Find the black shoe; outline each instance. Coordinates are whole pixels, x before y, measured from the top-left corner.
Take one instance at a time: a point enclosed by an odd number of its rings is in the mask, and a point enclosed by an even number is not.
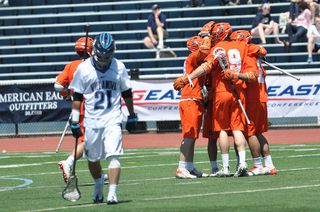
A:
[[[98,197],[98,194],[93,200],[95,204],[98,203],[102,203],[104,198],[103,196],[100,200]]]

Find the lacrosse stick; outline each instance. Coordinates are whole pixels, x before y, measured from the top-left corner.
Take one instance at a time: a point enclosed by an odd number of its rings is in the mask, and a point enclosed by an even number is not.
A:
[[[300,81],[301,78],[297,77],[294,75],[293,75],[290,73],[275,66],[267,62],[266,60],[262,59],[261,60],[262,62],[270,67],[275,69],[293,78],[299,81]]]
[[[205,85],[202,86],[200,91],[201,91],[202,98],[204,103],[206,103],[208,100],[208,94],[207,89]]]
[[[67,185],[63,191],[62,193],[62,197],[66,200],[69,201],[74,202],[78,201],[81,197],[81,194],[79,189],[78,188],[78,179],[75,173],[75,170],[76,160],[74,160],[73,168],[71,176],[68,179]],[[75,147],[75,152],[77,152],[77,148],[78,138],[76,138]]]
[[[62,134],[58,145],[55,152],[58,153],[63,140],[69,125],[69,120],[71,119],[72,115],[71,113],[68,119],[67,123]]]
[[[86,60],[87,50],[88,35],[89,31],[89,23],[87,23],[86,28],[86,36],[85,47],[84,60]]]
[[[228,66],[228,61],[226,56],[225,51],[224,49],[218,49],[217,53],[215,55],[215,59],[218,59],[220,65],[223,70],[226,70]],[[243,113],[244,113],[245,117],[246,120],[249,125],[250,123],[250,121],[244,109],[240,99],[232,81],[229,77],[228,77],[232,87],[237,99]]]

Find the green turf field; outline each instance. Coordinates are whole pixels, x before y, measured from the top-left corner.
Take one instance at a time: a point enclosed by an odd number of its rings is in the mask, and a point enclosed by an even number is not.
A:
[[[279,173],[273,176],[262,176],[235,178],[218,178],[178,179],[174,177],[179,158],[179,148],[125,149],[125,155],[121,157],[122,172],[118,189],[118,205],[109,205],[105,203],[94,205],[92,199],[94,187],[92,179],[88,170],[86,159],[78,160],[76,171],[79,181],[79,186],[82,196],[79,201],[72,203],[63,199],[61,193],[65,187],[61,172],[57,164],[61,160],[66,159],[70,152],[61,152],[57,154],[52,152],[16,153],[0,153],[0,198],[1,202],[0,211],[113,211],[141,211],[145,212],[154,211],[268,211],[320,211],[320,200],[319,155],[320,144],[303,144],[299,145],[271,145],[270,147],[274,163]],[[195,151],[195,167],[204,172],[210,173],[210,165],[205,147],[197,147]],[[231,172],[235,171],[236,160],[233,148],[230,153],[230,164]],[[250,154],[247,150],[248,164],[249,168],[254,165]],[[109,185],[105,184],[104,191],[106,200]],[[107,172],[107,162],[103,161],[104,172]],[[218,158],[218,164],[221,164],[221,158],[219,153]]]

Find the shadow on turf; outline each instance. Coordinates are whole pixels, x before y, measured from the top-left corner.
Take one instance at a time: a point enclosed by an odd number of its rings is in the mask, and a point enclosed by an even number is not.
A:
[[[82,184],[79,184],[79,186],[93,186],[96,184],[94,183],[86,183]],[[104,185],[110,184],[108,182],[104,182]]]
[[[100,203],[89,203],[77,204],[77,206],[81,206],[92,205],[92,204],[97,205],[107,205],[107,202],[104,202]],[[123,201],[118,201],[118,204],[127,203],[133,202],[133,200],[127,200]],[[116,203],[115,205],[117,205]]]

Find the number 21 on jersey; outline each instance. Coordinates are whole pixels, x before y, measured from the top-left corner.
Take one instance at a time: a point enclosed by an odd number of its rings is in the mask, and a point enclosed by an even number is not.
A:
[[[105,91],[107,92],[101,91],[96,91],[95,94],[96,103],[94,105],[94,109],[101,109],[110,108],[111,106],[111,99],[112,91],[110,90]]]

